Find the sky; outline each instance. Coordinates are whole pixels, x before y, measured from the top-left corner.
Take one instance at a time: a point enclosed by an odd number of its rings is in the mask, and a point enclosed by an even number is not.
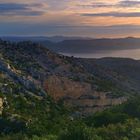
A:
[[[105,37],[113,38],[120,37],[126,37],[131,36],[136,37],[140,37],[140,0],[0,0],[0,35],[3,36],[54,36],[58,35],[65,36],[78,36],[98,38]]]

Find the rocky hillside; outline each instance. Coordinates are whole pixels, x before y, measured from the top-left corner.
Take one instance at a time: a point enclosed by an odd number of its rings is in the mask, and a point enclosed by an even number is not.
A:
[[[139,78],[136,76],[130,75],[130,71],[135,67],[138,75],[140,65],[138,61],[130,60],[134,66],[130,65],[129,60],[124,60],[127,62],[127,66],[122,67],[124,62],[120,59],[106,59],[100,60],[78,59],[71,57],[66,57],[55,53],[38,44],[30,42],[31,41],[16,43],[12,43],[5,41],[0,40],[0,91],[2,100],[4,105],[8,108],[10,108],[10,103],[9,95],[15,98],[22,96],[26,99],[34,98],[38,100],[43,100],[49,95],[57,102],[63,102],[67,106],[71,107],[82,113],[87,114],[102,110],[111,106],[115,105],[120,104],[127,100],[128,96],[136,94],[139,92],[139,88],[138,84]]]

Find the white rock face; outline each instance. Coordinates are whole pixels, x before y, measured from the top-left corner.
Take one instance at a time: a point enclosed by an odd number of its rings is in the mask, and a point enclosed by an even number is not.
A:
[[[0,98],[0,116],[2,114],[3,108],[3,100],[4,99]]]

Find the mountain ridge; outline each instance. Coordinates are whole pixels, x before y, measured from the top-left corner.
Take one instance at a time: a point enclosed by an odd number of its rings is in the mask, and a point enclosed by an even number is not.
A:
[[[125,97],[132,95],[139,92],[140,88],[138,83],[140,79],[138,78],[138,74],[140,65],[139,61],[137,61],[130,59],[116,59],[112,58],[96,59],[84,59],[69,57],[57,54],[49,50],[45,47],[39,44],[29,41],[16,43],[12,43],[5,41],[1,41],[1,47],[0,45],[1,55],[1,60],[6,62],[6,66],[7,72],[10,71],[10,76],[14,77],[18,82],[15,83],[20,83],[24,89],[25,87],[25,93],[29,91],[29,94],[39,98],[45,96],[46,92],[57,101],[61,100],[65,103],[71,105],[75,105],[71,107],[76,107],[86,114],[86,112],[90,112],[89,110],[93,111],[103,109],[108,106],[113,105],[113,99],[116,103],[118,97],[118,104],[122,95],[122,103]],[[122,70],[119,69],[125,61],[130,71],[127,72],[126,66],[123,67]],[[132,65],[136,67],[136,70],[134,74],[129,74],[133,68],[129,62],[131,61]],[[102,96],[104,100],[104,104],[100,104],[100,97],[102,100]],[[89,99],[89,104],[83,102]],[[117,66],[111,65],[116,63],[118,62]]]

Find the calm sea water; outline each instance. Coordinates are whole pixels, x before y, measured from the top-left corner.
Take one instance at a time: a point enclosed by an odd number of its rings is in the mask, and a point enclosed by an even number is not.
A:
[[[63,55],[70,56],[78,57],[83,58],[95,58],[110,57],[118,57],[127,58],[131,58],[135,59],[140,60],[140,49],[130,49],[128,50],[122,50],[108,51],[99,51],[95,53],[94,52],[90,53],[70,53],[72,54],[67,53],[63,53]]]

